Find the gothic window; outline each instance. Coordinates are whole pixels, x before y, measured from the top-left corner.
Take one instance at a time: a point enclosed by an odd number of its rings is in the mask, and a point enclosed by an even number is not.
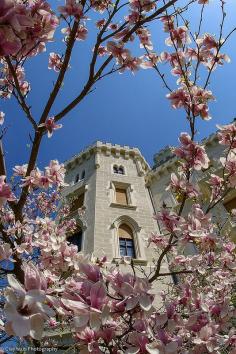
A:
[[[124,167],[123,166],[119,166],[118,170],[118,174],[120,174],[124,175]]]
[[[85,170],[83,170],[81,175],[81,179],[82,181],[85,177]]]
[[[79,228],[74,234],[69,237],[68,238],[69,243],[77,246],[78,248],[78,252],[81,251],[82,247],[82,234],[83,234],[81,229]]]
[[[124,169],[124,167],[120,165],[121,166],[114,165],[113,168],[113,173],[118,174],[124,175],[125,174]]]
[[[75,183],[77,183],[80,179],[80,177],[78,173],[75,178]]]
[[[120,256],[128,256],[132,258],[135,258],[135,251],[133,237],[133,233],[131,229],[128,225],[124,224],[121,224],[118,229],[119,242],[119,246]]]
[[[116,199],[116,203],[124,205],[128,205],[127,190],[128,189],[123,188],[115,187],[115,193]]]
[[[113,173],[118,174],[118,171],[119,169],[117,165],[114,165],[113,168]]]
[[[84,203],[84,193],[83,193],[79,195],[75,197],[75,198],[72,202],[71,206],[70,211],[73,212],[79,209],[79,208],[83,207]]]
[[[236,197],[224,203],[224,205],[225,209],[229,212],[231,212],[232,209],[236,209]]]

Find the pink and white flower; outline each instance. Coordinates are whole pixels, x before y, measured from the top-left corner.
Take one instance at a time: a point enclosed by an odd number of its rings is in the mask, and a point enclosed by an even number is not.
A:
[[[55,119],[54,117],[50,117],[48,118],[47,118],[46,122],[39,125],[39,127],[45,127],[48,133],[48,138],[49,138],[53,135],[53,131],[62,128],[62,124],[57,124],[55,123]]]

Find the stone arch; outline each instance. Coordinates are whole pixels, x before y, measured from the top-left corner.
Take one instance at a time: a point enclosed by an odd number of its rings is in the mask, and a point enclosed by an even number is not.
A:
[[[141,248],[141,228],[136,221],[136,220],[131,217],[127,215],[123,215],[118,217],[117,217],[112,224],[111,227],[113,230],[113,234],[114,254],[115,258],[119,258],[120,256],[119,238],[118,231],[120,226],[123,225],[127,225],[131,230],[133,235],[133,239],[135,251],[136,258],[139,259],[145,259],[145,254],[143,248],[142,246]]]
[[[84,220],[77,216],[75,216],[76,224],[76,229],[74,233],[69,237],[68,238],[68,242],[71,237],[71,240],[72,240],[75,235],[78,234],[80,238],[81,236],[80,245],[80,250],[81,252],[85,252],[85,234],[87,227],[87,225]],[[76,239],[74,243],[73,241],[72,243],[76,244]]]
[[[114,164],[112,168],[113,168],[113,173],[118,174],[118,170],[119,168],[117,164]]]
[[[125,171],[124,166],[120,165],[118,169],[118,174],[124,175],[125,173]]]

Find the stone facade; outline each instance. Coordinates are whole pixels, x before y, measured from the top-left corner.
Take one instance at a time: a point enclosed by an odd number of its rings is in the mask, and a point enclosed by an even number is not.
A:
[[[178,204],[170,191],[165,190],[169,183],[171,173],[177,171],[179,163],[177,157],[173,155],[170,147],[166,147],[154,156],[154,165],[152,170],[138,149],[127,146],[114,145],[98,141],[65,163],[67,171],[66,182],[71,185],[63,190],[65,198],[72,197],[76,199],[79,195],[84,194],[83,206],[85,210],[83,219],[75,209],[73,214],[77,219],[83,233],[82,247],[81,251],[86,254],[93,254],[100,257],[104,255],[108,257],[109,262],[117,262],[121,257],[120,250],[119,226],[126,224],[132,231],[133,245],[135,252],[134,263],[151,266],[154,255],[152,248],[146,248],[146,240],[151,233],[160,232],[157,221],[152,217],[164,204],[168,207],[177,207]],[[217,142],[216,134],[214,134],[204,141],[208,155],[211,161],[211,168],[204,172],[197,172],[193,177],[197,183],[206,201],[209,196],[209,188],[206,181],[209,172],[217,174],[221,168],[218,157],[222,155],[223,149]],[[219,216],[226,219],[225,230],[231,232],[234,238],[236,227],[229,218],[225,205],[221,203],[215,210],[215,217]],[[124,204],[116,201],[116,193],[125,190],[127,200]],[[232,192],[224,202],[236,199],[236,190]],[[192,203],[187,201],[184,212],[189,212]],[[195,251],[190,247],[187,251],[191,253]],[[167,269],[167,262],[165,267]]]
[[[100,142],[96,143],[77,156],[73,158],[66,163],[67,172],[66,177],[66,182],[71,186],[64,189],[64,196],[66,197],[82,193],[84,192],[84,204],[85,210],[84,223],[81,224],[83,231],[82,251],[86,254],[93,253],[98,256],[106,254],[110,261],[115,260],[120,258],[118,230],[120,225],[125,224],[129,226],[132,230],[135,252],[136,256],[135,261],[141,264],[145,264],[154,257],[151,249],[147,249],[145,239],[153,232],[158,232],[158,226],[156,222],[153,218],[154,211],[149,192],[145,182],[145,176],[151,169],[137,148],[123,147]],[[127,194],[127,205],[118,203],[116,199],[116,188],[125,190]],[[123,168],[123,174],[113,172],[115,166]],[[81,174],[85,171],[85,178],[77,180],[77,176]]]
[[[157,210],[162,207],[163,203],[168,207],[177,208],[178,203],[173,195],[169,190],[165,190],[169,183],[171,174],[177,172],[179,164],[179,160],[172,152],[170,147],[166,147],[154,156],[154,165],[152,169],[146,176],[146,185],[149,186],[153,198],[154,208]],[[219,158],[224,155],[224,146],[219,144],[217,138],[217,134],[213,134],[202,141],[204,145],[210,161],[210,165],[208,169],[204,171],[195,171],[195,172],[192,178],[194,182],[198,187],[201,193],[203,201],[203,206],[208,205],[210,197],[210,189],[207,180],[210,174],[222,175],[222,165]],[[217,217],[220,222],[224,221],[225,223],[223,231],[229,233],[233,241],[236,241],[236,225],[235,220],[232,220],[227,205],[230,201],[231,207],[236,208],[236,190],[232,190],[223,201],[218,204],[211,212],[216,221]],[[183,213],[188,213],[191,209],[192,200],[186,201]],[[194,250],[188,247],[187,252],[191,252]]]
[[[71,216],[76,218],[82,234],[82,242],[81,251],[85,254],[92,254],[97,257],[108,256],[107,267],[118,264],[122,271],[127,272],[132,270],[128,262],[121,263],[119,229],[120,225],[127,225],[131,229],[135,254],[133,262],[136,274],[142,276],[141,268],[147,274],[155,269],[153,261],[157,256],[152,247],[146,248],[146,240],[151,233],[160,232],[159,226],[153,216],[164,204],[168,207],[177,207],[178,204],[171,192],[166,190],[172,172],[176,172],[180,163],[173,154],[169,146],[154,155],[154,167],[150,167],[138,149],[127,146],[114,145],[98,141],[65,163],[66,171],[66,182],[70,185],[63,190],[64,200],[80,200],[79,210],[73,209]],[[221,169],[219,158],[222,154],[222,148],[217,142],[216,135],[212,135],[204,141],[208,155],[211,160],[211,166],[208,171],[195,173],[193,177],[197,183],[206,201],[209,196],[209,188],[206,181],[209,172],[217,174]],[[229,217],[225,206],[222,202],[215,210],[215,217],[225,218],[225,232],[229,232],[236,241],[236,225]],[[159,295],[162,290],[167,289],[169,283],[175,280],[168,276],[158,278],[158,282],[154,282],[152,291],[155,295],[154,305],[159,305],[160,299]],[[59,333],[55,331],[49,335],[58,339],[63,344],[71,342],[71,332]],[[126,197],[125,204],[117,201],[116,194],[117,190],[126,190]],[[185,249],[179,251],[185,253],[193,253],[197,250],[190,243]],[[236,205],[236,191],[234,190],[224,202],[234,200]],[[168,272],[168,262],[165,258],[161,269],[161,273]],[[183,212],[188,213],[191,207],[191,203],[187,202]]]

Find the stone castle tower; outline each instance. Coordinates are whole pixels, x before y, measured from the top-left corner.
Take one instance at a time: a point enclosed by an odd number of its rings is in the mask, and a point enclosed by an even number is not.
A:
[[[146,240],[151,234],[160,232],[157,222],[153,219],[153,215],[164,205],[174,208],[179,205],[170,190],[165,190],[169,183],[171,173],[177,171],[179,164],[178,158],[174,156],[170,147],[166,147],[154,156],[154,165],[151,170],[138,148],[133,148],[126,146],[114,145],[98,141],[65,163],[66,171],[66,182],[71,185],[65,188],[63,192],[66,200],[70,201],[71,209],[71,217],[77,218],[78,230],[69,240],[77,245],[84,254],[93,254],[99,257],[107,255],[109,262],[115,262],[124,257],[132,258],[135,264],[152,266],[154,257],[156,258],[152,247],[147,248]],[[215,213],[226,219],[225,231],[232,233],[232,239],[236,240],[236,222],[228,217],[231,210],[236,208],[236,191],[232,190],[224,201],[217,206]],[[217,142],[217,134],[213,134],[203,141],[211,161],[211,173],[218,174],[222,167],[218,158],[222,153],[222,147]],[[209,198],[210,193],[204,172],[196,172],[194,178],[204,198]],[[189,212],[191,208],[191,201],[187,201],[184,212]],[[183,251],[189,253],[195,252],[192,244]],[[167,261],[163,267],[168,270]]]
[[[73,200],[71,208],[71,215],[77,218],[79,227],[77,233],[71,238],[71,242],[76,243],[81,251],[86,254],[94,254],[98,256],[107,255],[109,261],[114,261],[124,256],[133,258],[137,264],[146,265],[153,257],[152,249],[146,247],[145,239],[153,232],[159,232],[157,223],[153,218],[154,211],[149,189],[145,182],[145,177],[150,168],[138,149],[127,146],[114,145],[98,141],[79,154],[75,156],[65,164],[67,170],[66,181],[71,186],[64,189],[64,195],[66,199]],[[78,211],[84,208],[84,216],[79,216]]]

